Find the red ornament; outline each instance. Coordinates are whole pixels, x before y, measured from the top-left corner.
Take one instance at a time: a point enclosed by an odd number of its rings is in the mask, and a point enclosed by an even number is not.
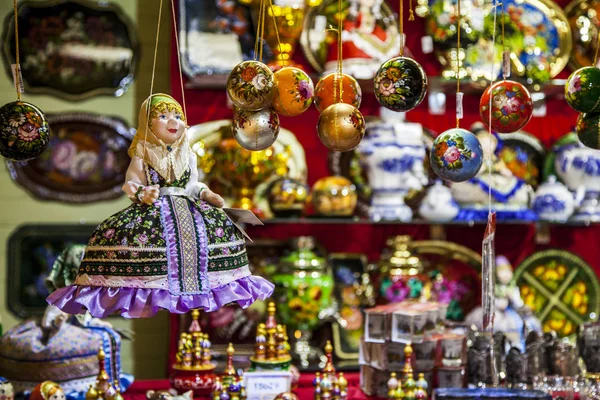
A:
[[[529,91],[520,83],[508,80],[504,80],[496,83],[486,89],[481,98],[479,107],[482,120],[489,128],[490,124],[490,95],[491,97],[491,129],[498,133],[512,133],[521,129],[528,123],[532,116],[533,104]]]

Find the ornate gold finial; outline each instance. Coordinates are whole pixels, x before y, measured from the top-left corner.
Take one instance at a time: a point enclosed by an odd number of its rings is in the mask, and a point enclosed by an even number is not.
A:
[[[402,386],[404,394],[404,398],[409,399],[413,399],[415,396],[416,383],[413,376],[413,373],[411,357],[413,350],[411,345],[407,344],[404,351],[405,357],[405,365],[403,371],[405,380]]]
[[[264,323],[260,323],[257,328],[257,333],[255,345],[255,359],[260,360],[264,360],[266,357],[266,328]]]
[[[106,356],[103,350],[101,349],[97,353],[98,361],[99,371],[96,379],[95,386],[90,386],[90,388],[86,394],[86,400],[96,400],[101,399],[114,400],[115,394],[115,390],[112,386],[107,372],[105,368],[105,360]]]
[[[405,363],[403,370],[403,373],[405,377],[405,379],[410,372],[412,378],[413,371],[412,366],[412,356],[413,350],[411,345],[407,344],[404,349]]]
[[[268,315],[266,323],[267,332],[271,333],[271,330],[275,331],[277,323],[275,318],[276,310],[276,306],[274,302],[269,302],[267,310]]]
[[[201,336],[202,332],[200,322],[199,323],[200,312],[197,308],[191,311],[191,313],[192,321],[187,332],[191,334],[194,341],[195,342],[197,338]]]
[[[234,382],[237,377],[237,373],[235,368],[233,364],[233,359],[235,352],[234,345],[230,342],[226,351],[227,355],[227,362],[223,376],[223,381],[226,386],[228,386]]]
[[[338,375],[338,381],[340,388],[341,391],[345,391],[348,387],[348,382],[346,378],[345,377],[343,372],[340,372]]]
[[[333,347],[330,340],[328,340],[324,348],[325,354],[327,359],[326,364],[322,371],[324,377],[328,376],[331,380],[332,379],[335,373],[335,368],[333,364],[333,355],[332,357]]]

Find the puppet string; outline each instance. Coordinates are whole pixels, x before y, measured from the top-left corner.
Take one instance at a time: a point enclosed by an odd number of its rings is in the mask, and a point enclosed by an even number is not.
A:
[[[266,0],[261,0],[261,7],[262,9],[260,27],[260,44],[259,57],[259,61],[262,62],[263,61],[264,39],[265,26],[266,8]]]
[[[264,23],[264,11],[265,9],[264,4],[264,0],[260,0],[259,7],[259,12],[257,29],[255,42],[254,57],[255,62],[259,56],[260,51],[260,58],[262,61],[262,46],[263,46],[261,33],[262,27]]]
[[[175,16],[176,11],[174,1],[175,0],[171,0],[172,15],[176,46],[178,66],[181,89],[184,117],[186,121],[187,126],[187,115],[185,95],[183,79],[182,73],[181,58],[181,54],[179,48],[178,31],[176,15]]]
[[[18,13],[17,0],[14,0],[13,3],[14,19],[15,35],[15,67],[14,71],[15,77],[15,87],[17,94],[17,100],[21,102],[21,95],[20,84],[21,80],[20,76],[20,57],[18,27]]]
[[[147,133],[149,129],[150,121],[150,112],[152,100],[156,67],[158,48],[160,33],[160,29],[162,16],[163,0],[160,0],[159,4],[159,8],[157,28],[154,53],[152,70],[150,86],[150,94],[147,105],[147,112],[146,125],[144,128],[144,136],[143,155],[142,159],[145,160],[147,139]]]

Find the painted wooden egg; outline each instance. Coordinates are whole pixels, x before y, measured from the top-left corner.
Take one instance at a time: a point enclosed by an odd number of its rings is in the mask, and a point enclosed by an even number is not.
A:
[[[600,111],[600,68],[590,66],[581,68],[573,72],[569,77],[565,86],[565,98],[568,104],[574,109],[579,112],[586,113],[591,113]]]
[[[442,133],[434,140],[430,155],[430,164],[435,173],[444,180],[459,182],[465,181],[475,176],[480,170],[483,160],[483,150],[479,141],[475,135],[467,130],[459,128],[453,128]]]
[[[244,110],[253,111],[258,111],[270,105],[275,93],[275,85],[272,72],[267,65],[257,61],[252,60],[245,61],[235,66],[230,73],[227,82],[227,92],[234,105]]]
[[[395,57],[382,64],[377,73],[374,79],[374,93],[379,103],[383,106],[391,110],[398,112],[403,112],[410,111],[421,103],[425,96],[427,89],[427,77],[421,65],[411,58],[403,57]]]
[[[343,152],[352,150],[357,147],[364,135],[365,131],[365,119],[357,108],[349,104],[341,103],[337,103],[326,108],[320,115],[317,127],[319,138],[324,145],[331,150],[336,151]]]
[[[311,79],[305,72],[298,68],[292,67],[287,67],[278,70],[274,73],[275,91],[272,107],[279,114],[286,116],[296,116],[306,111],[313,101],[314,89],[314,85]]]
[[[50,139],[50,128],[44,113],[38,108],[30,103],[19,101],[4,104],[0,111],[0,154],[9,159],[16,161],[23,161],[32,159],[38,156],[45,151],[48,146]]]
[[[349,75],[345,74],[341,74],[342,88],[342,96],[340,100],[339,95],[339,74],[335,73],[332,73],[320,79],[316,86],[314,100],[315,105],[319,112],[322,112],[331,105],[339,102],[349,104],[359,109],[362,99],[362,91],[360,86],[356,79]]]
[[[521,84],[517,82],[508,80],[504,81],[500,81],[487,88],[482,95],[479,108],[481,117],[486,126],[490,126],[490,97],[491,99],[491,128],[494,132],[501,133],[512,133],[521,129],[528,123],[532,116],[533,108],[533,103],[528,90]]]
[[[244,148],[248,150],[255,151],[263,150],[271,146],[276,140],[278,136],[280,128],[279,115],[270,108],[266,108],[258,111],[247,111],[238,108],[235,112],[232,124],[232,128],[233,134],[238,143]]]
[[[586,146],[593,149],[600,149],[600,113],[585,114],[581,113],[577,119],[576,132],[581,143]]]

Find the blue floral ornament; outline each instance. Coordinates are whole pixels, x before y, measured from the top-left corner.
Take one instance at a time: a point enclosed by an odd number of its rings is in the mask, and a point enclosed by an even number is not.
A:
[[[430,155],[430,163],[432,168],[436,174],[443,179],[454,182],[460,182],[465,181],[477,175],[483,163],[483,150],[479,141],[474,134],[464,129],[458,128],[454,128],[441,133],[435,140],[432,147]]]

